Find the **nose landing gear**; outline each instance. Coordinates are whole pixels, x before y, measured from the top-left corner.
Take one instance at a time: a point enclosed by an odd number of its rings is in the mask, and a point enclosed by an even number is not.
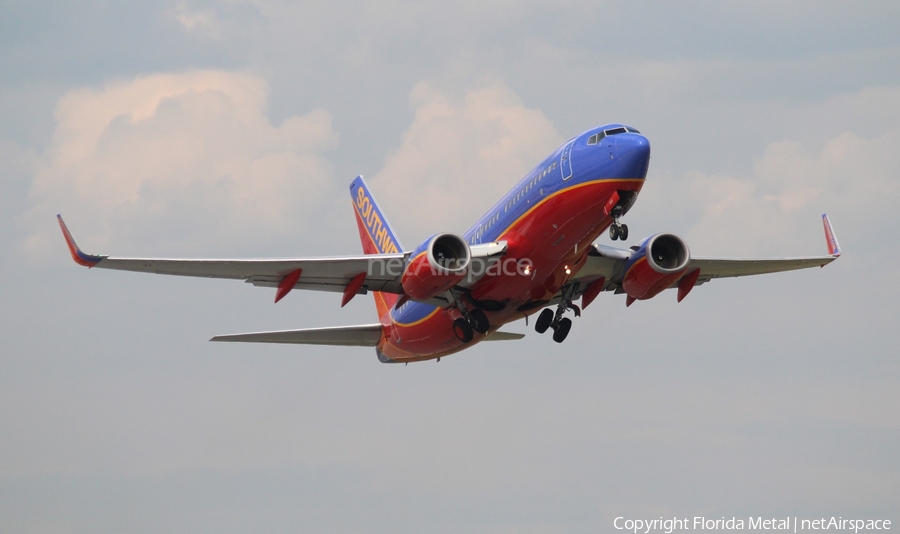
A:
[[[627,240],[628,236],[628,226],[617,222],[609,227],[609,235],[611,240],[615,240],[620,239],[623,241]]]
[[[619,239],[623,241],[627,240],[628,236],[628,226],[619,222],[622,215],[622,210],[621,206],[616,206],[613,210],[612,214],[613,216],[614,222],[609,229],[609,238],[614,241]]]

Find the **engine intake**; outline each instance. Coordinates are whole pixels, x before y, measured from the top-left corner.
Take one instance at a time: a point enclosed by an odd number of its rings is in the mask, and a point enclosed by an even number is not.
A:
[[[673,234],[660,233],[650,237],[642,242],[626,263],[622,283],[622,288],[630,298],[641,300],[646,300],[658,294],[678,281],[684,273],[690,262],[690,252],[683,240]]]
[[[471,260],[471,252],[466,242],[460,237],[453,234],[446,233],[433,236],[414,250],[412,254],[401,279],[401,284],[405,293],[415,300],[427,300],[444,292],[460,282],[465,276]]]

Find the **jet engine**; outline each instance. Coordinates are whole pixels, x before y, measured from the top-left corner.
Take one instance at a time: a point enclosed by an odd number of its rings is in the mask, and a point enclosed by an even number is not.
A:
[[[414,300],[427,300],[446,291],[464,279],[471,260],[471,252],[466,242],[460,237],[449,233],[434,235],[413,251],[401,279],[401,284],[405,293]]]
[[[642,300],[651,298],[671,286],[681,278],[690,263],[690,253],[686,244],[678,237],[673,234],[660,233],[645,239],[631,255],[623,269],[622,288],[631,299]]]

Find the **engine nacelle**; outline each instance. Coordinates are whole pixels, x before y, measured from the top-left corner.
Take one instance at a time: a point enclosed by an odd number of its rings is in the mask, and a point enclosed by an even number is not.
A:
[[[660,233],[644,240],[629,258],[623,270],[622,287],[628,296],[634,299],[641,300],[649,299],[671,286],[683,276],[690,262],[690,253],[686,244],[678,237],[673,234]]]
[[[451,234],[439,234],[430,238],[414,250],[412,254],[401,279],[401,284],[405,293],[415,300],[427,300],[446,291],[464,279],[471,260],[471,252],[467,244],[461,237]]]

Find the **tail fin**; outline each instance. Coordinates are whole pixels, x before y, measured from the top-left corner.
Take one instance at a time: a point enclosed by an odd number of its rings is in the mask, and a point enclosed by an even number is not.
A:
[[[362,176],[358,176],[350,185],[350,191],[363,250],[365,254],[383,254],[400,252],[404,250],[399,240],[367,186]],[[382,318],[396,303],[398,296],[394,294],[387,294],[379,292],[373,292],[379,317]]]

